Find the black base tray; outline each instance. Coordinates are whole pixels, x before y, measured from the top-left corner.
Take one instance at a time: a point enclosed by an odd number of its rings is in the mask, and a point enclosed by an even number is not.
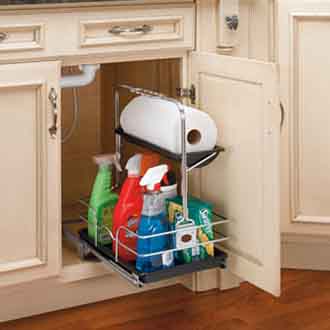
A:
[[[199,261],[194,261],[188,264],[179,264],[174,267],[149,273],[143,273],[136,270],[134,261],[130,263],[120,260],[117,262],[115,261],[115,257],[112,251],[112,245],[100,246],[96,247],[93,240],[88,235],[88,228],[81,230],[79,234],[82,241],[95,250],[106,259],[108,259],[112,262],[114,262],[124,271],[130,274],[134,274],[138,277],[141,282],[146,284],[156,282],[167,279],[187,274],[201,271],[214,268],[225,268],[226,264],[227,254],[221,251],[222,250],[215,249],[215,256]]]
[[[115,133],[121,136],[128,142],[153,151],[158,153],[164,156],[169,159],[177,161],[181,161],[183,155],[173,153],[156,145],[126,133],[124,131],[122,128],[116,128]],[[210,159],[197,168],[202,167],[207,165],[217,158],[220,153],[226,150],[223,147],[217,146],[215,148],[209,151],[187,153],[187,165],[190,167],[196,164],[202,160],[214,154]]]

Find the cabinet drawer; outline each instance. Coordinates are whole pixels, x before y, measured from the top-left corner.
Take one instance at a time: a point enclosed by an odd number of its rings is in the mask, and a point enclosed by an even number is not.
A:
[[[151,52],[167,50],[190,50],[194,48],[195,20],[195,7],[193,2],[186,3],[134,6],[123,5],[102,7],[72,8],[63,8],[59,10],[9,12],[0,12],[0,61],[6,61],[51,58],[62,58],[76,56],[113,55],[130,54],[134,55],[138,52]]]
[[[31,50],[41,50],[44,46],[44,26],[41,22],[40,24],[31,24],[9,25],[0,25],[0,52],[22,51]]]
[[[149,8],[112,11],[90,14],[89,17],[81,17],[79,23],[80,32],[79,45],[80,49],[105,47],[109,46],[109,50],[118,51],[129,48],[138,50],[147,47],[157,46],[159,48],[193,48],[194,42],[194,13],[192,4],[175,8],[163,7],[165,8]]]
[[[180,40],[184,39],[184,16],[177,16],[175,17],[156,17],[148,19],[142,18],[135,18],[127,20],[115,20],[87,22],[81,22],[81,47],[88,46],[106,45],[128,43],[155,42],[159,41]]]

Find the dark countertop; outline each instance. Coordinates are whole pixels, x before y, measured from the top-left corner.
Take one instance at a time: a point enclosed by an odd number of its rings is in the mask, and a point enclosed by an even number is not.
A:
[[[23,5],[42,4],[58,4],[71,3],[75,3],[102,2],[113,2],[120,1],[122,2],[124,0],[0,0],[0,6],[3,5],[5,6],[10,5]],[[125,0],[128,1],[130,0]]]

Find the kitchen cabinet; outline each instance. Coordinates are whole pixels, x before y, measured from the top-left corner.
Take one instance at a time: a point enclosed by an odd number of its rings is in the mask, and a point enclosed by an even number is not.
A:
[[[330,118],[328,110],[330,104],[327,88],[329,77],[327,70],[329,66],[329,48],[325,40],[330,30],[330,1],[320,1],[316,4],[310,1],[300,1],[288,0],[278,2],[278,25],[279,33],[278,48],[281,82],[281,97],[287,118],[283,129],[282,146],[282,173],[281,188],[283,247],[283,266],[291,268],[316,269],[330,270],[328,258],[329,252],[330,219],[329,196],[327,187],[329,186],[329,171],[330,159],[326,151],[329,147],[329,124]]]
[[[0,202],[1,208],[8,219],[0,227],[5,239],[0,242],[0,301],[7,299],[6,307],[0,311],[0,319],[10,319],[101,300],[139,291],[97,262],[80,260],[76,251],[62,242],[61,231],[65,225],[77,226],[74,221],[81,210],[74,207],[73,202],[81,196],[89,193],[96,172],[90,158],[96,153],[113,151],[113,86],[124,83],[160,91],[170,96],[175,96],[176,88],[189,88],[193,85],[196,91],[195,105],[213,117],[219,129],[219,143],[226,151],[215,161],[192,178],[195,193],[214,204],[216,210],[232,221],[222,229],[231,239],[221,247],[228,253],[228,272],[259,287],[276,296],[280,295],[280,264],[279,153],[280,119],[277,66],[272,63],[218,54],[199,40],[208,24],[202,24],[206,16],[205,10],[214,9],[215,1],[209,1],[210,8],[203,3],[185,0],[177,3],[143,4],[136,6],[129,4],[106,7],[94,6],[79,8],[63,6],[59,11],[48,8],[21,10],[22,26],[36,28],[38,32],[28,36],[28,44],[39,45],[29,50],[23,47],[19,32],[14,40],[15,51],[11,48],[0,47],[0,106],[2,143],[1,152],[6,155],[0,177],[8,188]],[[101,63],[101,69],[92,85],[80,92],[81,123],[69,144],[61,145],[61,132],[70,121],[71,101],[67,91],[60,92],[60,73],[82,63],[86,64]],[[218,270],[188,275],[149,286],[150,288],[181,282],[194,290],[204,290],[219,286]],[[54,301],[40,296],[25,310],[21,301],[23,297],[47,287],[54,295]],[[14,29],[16,15],[8,9],[0,11],[3,24],[1,32],[6,33],[6,25]],[[154,26],[153,33],[137,31],[145,20]],[[54,124],[55,110],[59,110],[56,125],[57,131],[49,131]],[[54,36],[65,27],[61,42]],[[114,26],[122,32],[112,37]],[[263,47],[260,57],[268,60]],[[122,102],[121,107],[130,100],[128,96]],[[56,104],[51,96],[57,95]],[[64,102],[61,108],[61,93]]]

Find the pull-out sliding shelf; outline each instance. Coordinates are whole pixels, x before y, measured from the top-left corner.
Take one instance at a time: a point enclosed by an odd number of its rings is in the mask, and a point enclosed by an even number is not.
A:
[[[84,245],[85,253],[90,253],[94,255],[107,266],[115,271],[135,285],[141,287],[146,284],[168,279],[187,274],[201,271],[214,268],[226,268],[227,254],[215,248],[215,255],[204,260],[199,260],[186,264],[180,264],[170,268],[147,273],[139,272],[135,267],[135,262],[125,262],[121,260],[116,261],[115,254],[113,253],[111,245],[102,246],[102,245],[95,246],[94,242],[88,235],[88,229],[84,229],[80,231],[80,238]],[[223,241],[228,238],[223,237]]]
[[[69,228],[64,227],[63,231],[66,238],[76,245],[79,255],[82,259],[87,258],[93,255],[103,263],[105,267],[116,272],[123,277],[136,286],[141,287],[146,284],[160,281],[213,268],[226,268],[227,254],[219,249],[216,245],[230,239],[219,231],[223,225],[230,223],[230,220],[220,215],[213,213],[211,224],[207,225],[206,224],[173,230],[167,232],[145,236],[141,236],[125,227],[120,227],[115,235],[112,232],[108,227],[104,226],[98,227],[97,222],[95,217],[95,229],[97,233],[101,229],[107,231],[112,240],[113,244],[104,245],[98,244],[96,240],[92,238],[88,235],[88,228],[84,228],[79,231],[79,237],[76,237],[70,233]],[[163,253],[181,251],[184,249],[182,248],[169,247],[169,249],[142,255],[126,246],[119,238],[120,230],[134,236],[138,239],[151,239],[157,236],[161,236],[170,237],[170,242],[173,242],[177,233],[188,230],[195,229],[196,231],[204,227],[213,227],[214,239],[206,242],[198,242],[190,244],[188,248],[195,248],[211,244],[214,246],[214,255],[201,260],[195,260],[190,263],[182,264],[175,260],[175,266],[169,268],[147,273],[138,271],[135,266],[135,262],[128,262],[121,260],[118,252],[119,246],[138,257],[148,258],[150,256],[162,255]],[[74,223],[78,222],[88,224],[87,216],[80,214],[80,219],[70,221]],[[78,203],[84,206],[96,214],[87,201],[82,198]],[[113,250],[112,245],[115,244],[115,253]]]
[[[143,147],[158,153],[169,159],[181,162],[181,178],[182,214],[185,219],[189,219],[188,200],[188,172],[196,168],[204,167],[213,161],[224,149],[217,146],[212,150],[201,152],[188,153],[186,150],[186,119],[184,106],[178,101],[152,91],[125,85],[119,85],[115,90],[115,115],[116,153],[122,156],[122,139],[132,144]],[[80,256],[85,256],[92,254],[105,264],[105,266],[112,269],[135,285],[141,287],[145,284],[151,283],[213,268],[225,268],[227,256],[224,252],[218,249],[215,245],[230,239],[214,230],[215,238],[205,242],[200,242],[192,239],[192,245],[188,244],[180,248],[173,246],[166,250],[142,254],[138,254],[138,251],[131,249],[120,241],[120,232],[124,231],[128,234],[136,237],[137,241],[146,239],[147,240],[157,237],[170,235],[172,239],[168,242],[174,242],[177,234],[187,230],[192,230],[196,233],[204,227],[211,227],[215,229],[215,226],[228,223],[230,221],[213,213],[214,217],[220,218],[220,221],[213,221],[209,224],[193,225],[188,228],[180,228],[166,232],[142,236],[137,233],[130,230],[126,227],[122,226],[114,234],[109,227],[103,226],[99,227],[95,210],[91,209],[90,205],[84,200],[79,201],[95,214],[92,222],[87,220],[87,218],[82,216],[80,218],[89,224],[95,226],[94,232],[97,233],[101,230],[105,230],[115,245],[115,254],[111,244],[107,245],[98,244],[97,237],[90,238],[88,234],[88,229],[82,229],[79,234],[80,235],[81,251]],[[180,115],[182,154],[174,154],[158,146],[128,134],[120,127],[120,90],[124,89],[135,95],[144,95],[150,97],[162,98],[175,104]],[[175,264],[172,268],[163,269],[148,273],[141,272],[136,269],[135,262],[127,262],[120,260],[119,247],[123,248],[132,253],[138,258],[162,257],[166,253],[173,253],[187,249],[192,249],[207,245],[212,243],[214,247],[214,255],[201,259],[194,260],[190,263]],[[121,179],[118,171],[116,171],[116,184],[120,185]]]

